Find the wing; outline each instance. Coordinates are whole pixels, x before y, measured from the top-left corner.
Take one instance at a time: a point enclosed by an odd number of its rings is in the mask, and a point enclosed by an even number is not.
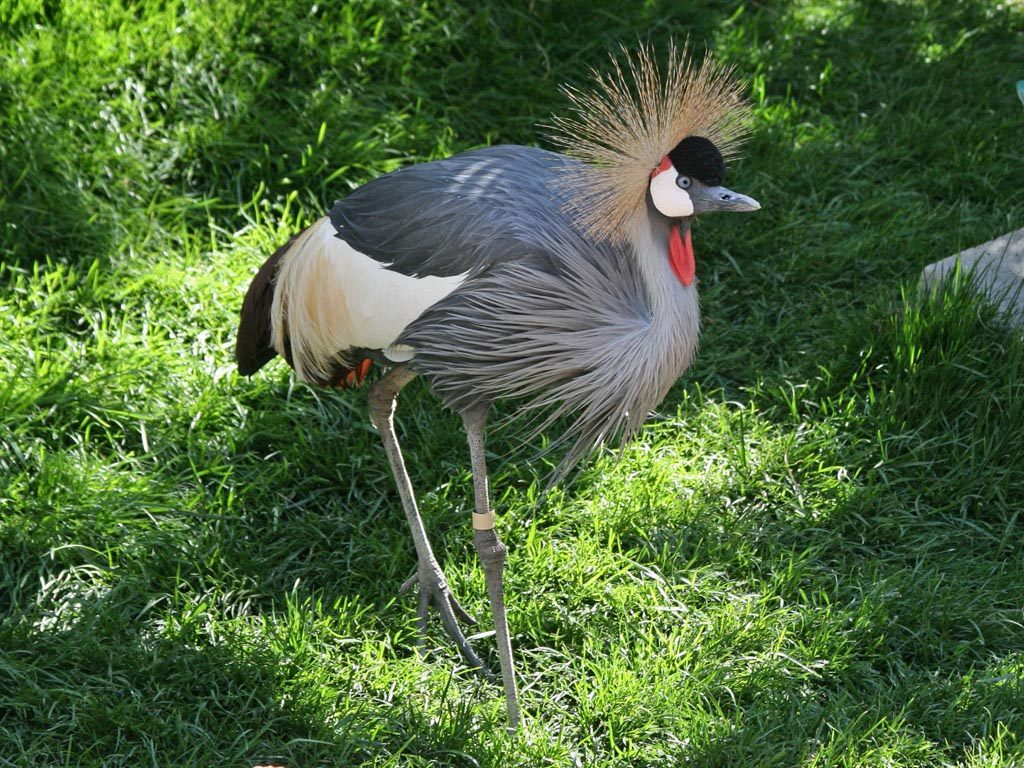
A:
[[[411,276],[450,276],[476,273],[490,264],[526,259],[547,261],[550,268],[557,268],[551,253],[551,238],[579,237],[566,210],[567,202],[557,183],[574,160],[552,152],[521,146],[498,146],[469,151],[443,160],[408,167],[370,181],[336,203],[328,214],[339,236],[357,251],[376,260],[389,269]]]
[[[256,275],[244,302],[237,351],[240,372],[252,373],[279,352],[284,355],[302,379],[323,383],[346,379],[365,352],[382,351],[388,359],[401,360],[411,351],[392,346],[403,330],[425,310],[461,285],[497,265],[529,264],[533,271],[557,275],[564,267],[564,253],[583,250],[588,246],[566,212],[568,207],[557,182],[576,161],[557,154],[527,147],[505,146],[469,151],[444,160],[409,167],[371,181],[336,203],[327,216],[310,226],[274,254]]]

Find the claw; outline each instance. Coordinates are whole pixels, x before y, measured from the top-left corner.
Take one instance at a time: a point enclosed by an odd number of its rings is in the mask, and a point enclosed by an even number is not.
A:
[[[460,653],[468,665],[489,680],[494,680],[493,674],[474,651],[459,625],[459,621],[475,625],[476,619],[464,609],[453,594],[440,567],[436,565],[428,566],[420,568],[401,585],[398,592],[403,595],[408,593],[414,585],[418,585],[418,610],[419,648],[424,646],[430,605],[434,606],[439,614],[446,632],[458,648]]]
[[[412,587],[418,583],[419,579],[419,574],[417,570],[406,580],[402,584],[399,588],[399,595],[404,596],[410,591]]]
[[[399,588],[399,594],[403,596],[409,593],[413,586],[425,583],[429,586],[425,591],[421,589],[421,593],[426,593],[428,598],[432,596],[436,602],[442,600],[447,600],[452,611],[459,620],[470,625],[477,625],[477,620],[463,608],[451,591],[442,572],[438,570],[435,574],[432,570],[427,569],[428,579],[424,583],[422,574],[417,569]]]

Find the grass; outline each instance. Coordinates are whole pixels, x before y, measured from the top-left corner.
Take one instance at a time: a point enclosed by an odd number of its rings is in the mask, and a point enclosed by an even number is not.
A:
[[[2,0],[0,17],[0,766],[399,766],[1007,766],[1024,764],[1024,350],[1021,338],[959,284],[934,297],[916,292],[923,265],[1021,226],[1021,108],[1014,95],[1024,22],[1020,3],[983,0],[788,0],[779,3],[437,2],[262,3],[245,0],[121,4]],[[700,359],[623,456],[601,455],[538,506],[547,467],[504,431],[492,436],[492,482],[510,557],[507,592],[527,720],[518,737],[504,735],[501,691],[465,671],[437,626],[424,659],[415,655],[415,606],[395,593],[415,563],[385,460],[365,416],[364,395],[298,388],[279,362],[247,381],[233,373],[233,335],[244,286],[264,256],[348,189],[393,168],[492,142],[545,143],[538,125],[566,106],[557,84],[576,83],[620,41],[685,36],[738,67],[756,105],[755,132],[729,183],[764,203],[757,216],[708,218],[695,232],[705,323]],[[427,523],[457,594],[488,625],[482,580],[468,537],[469,475],[460,426],[417,382],[403,399],[401,431]]]

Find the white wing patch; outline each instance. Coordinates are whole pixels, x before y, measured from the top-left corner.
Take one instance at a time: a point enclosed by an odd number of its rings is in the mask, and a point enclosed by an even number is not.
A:
[[[276,278],[272,314],[273,343],[278,353],[283,355],[286,336],[290,341],[293,364],[299,378],[305,380],[323,380],[336,363],[349,365],[344,353],[353,348],[380,349],[395,362],[412,358],[411,348],[391,346],[400,333],[426,309],[456,289],[468,275],[411,277],[388,269],[379,262],[357,251],[335,235],[334,227],[326,216],[309,227],[284,255]]]

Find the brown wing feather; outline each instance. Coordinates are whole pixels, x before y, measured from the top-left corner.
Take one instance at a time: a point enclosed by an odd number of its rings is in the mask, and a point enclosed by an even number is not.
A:
[[[271,314],[277,273],[282,258],[302,233],[299,233],[272,254],[260,268],[250,284],[242,305],[240,323],[236,343],[236,358],[239,374],[248,376],[255,373],[278,354],[273,345]],[[357,387],[362,384],[372,365],[371,359],[363,359],[351,368],[335,363],[324,379],[315,382],[323,386],[344,387]],[[290,343],[286,335],[284,355],[288,364],[292,365]]]
[[[236,344],[236,357],[238,370],[241,375],[252,375],[278,354],[272,344],[271,321],[271,310],[274,292],[274,281],[281,258],[294,242],[297,235],[274,252],[260,268],[250,284],[242,305],[240,322]]]

